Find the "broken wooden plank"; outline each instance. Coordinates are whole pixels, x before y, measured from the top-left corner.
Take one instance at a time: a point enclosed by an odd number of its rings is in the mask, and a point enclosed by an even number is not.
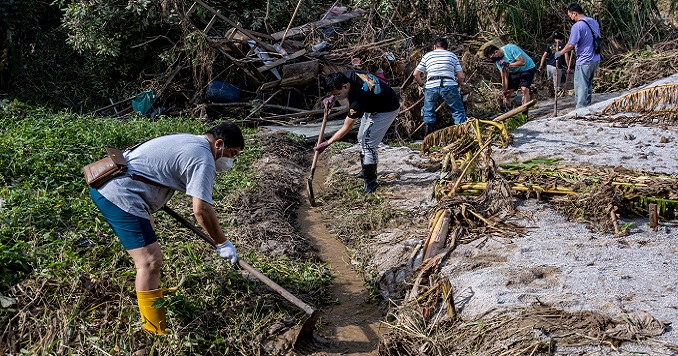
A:
[[[302,56],[308,52],[304,49],[302,49],[292,54],[286,58],[281,58],[261,67],[257,68],[259,72],[263,72],[276,67],[280,65],[284,64],[290,60],[295,59]]]
[[[320,69],[319,62],[320,61],[315,60],[311,61],[292,64],[283,67],[283,77],[282,79],[269,82],[262,84],[258,89],[258,91],[262,91],[280,86],[284,87],[289,86],[303,85],[311,82],[316,79],[317,76]]]
[[[282,69],[283,75],[280,85],[283,86],[294,86],[306,84],[315,81],[316,78],[320,70],[320,64],[318,60],[308,61],[284,65]]]
[[[282,31],[271,34],[274,39],[279,41],[284,37],[292,37],[313,31],[315,29],[324,27],[358,17],[364,14],[364,10],[357,10],[355,11],[336,16],[330,19],[324,19],[292,28],[285,34],[285,31]]]

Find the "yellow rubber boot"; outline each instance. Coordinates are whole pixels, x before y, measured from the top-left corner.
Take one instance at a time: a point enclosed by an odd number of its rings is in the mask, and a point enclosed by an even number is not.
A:
[[[153,305],[156,300],[163,297],[162,288],[149,291],[136,291],[141,318],[144,328],[149,331],[156,334],[164,334],[166,326],[166,311],[165,307],[158,308],[154,308]]]

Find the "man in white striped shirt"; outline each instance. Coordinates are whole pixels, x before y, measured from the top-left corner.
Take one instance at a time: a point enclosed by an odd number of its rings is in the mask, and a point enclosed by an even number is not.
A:
[[[436,121],[436,107],[439,100],[443,99],[450,109],[455,124],[459,124],[466,121],[465,109],[463,103],[458,87],[464,82],[465,76],[458,58],[454,53],[448,51],[448,42],[444,37],[438,37],[433,44],[433,51],[426,53],[414,71],[414,78],[419,85],[423,87],[424,99],[424,105],[422,109],[422,115],[424,123],[424,134],[425,136],[432,132]],[[426,83],[421,77],[422,72],[426,72]]]

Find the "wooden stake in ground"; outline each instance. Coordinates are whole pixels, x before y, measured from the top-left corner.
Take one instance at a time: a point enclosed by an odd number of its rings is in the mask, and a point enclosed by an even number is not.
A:
[[[653,231],[657,231],[658,229],[658,217],[657,204],[655,203],[650,203],[649,205],[648,203],[649,217],[649,224]]]

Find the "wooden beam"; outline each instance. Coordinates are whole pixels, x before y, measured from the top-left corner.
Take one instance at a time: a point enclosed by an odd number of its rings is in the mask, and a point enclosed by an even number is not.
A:
[[[282,31],[271,34],[272,38],[276,40],[281,40],[283,36],[287,37],[291,37],[312,31],[312,30],[324,27],[358,17],[363,15],[364,11],[362,10],[358,10],[337,16],[330,19],[324,19],[289,29],[285,35],[285,31]]]
[[[525,104],[511,110],[493,119],[493,121],[498,122],[504,121],[510,117],[522,112],[526,110],[530,107],[534,105],[537,101],[536,99],[533,100]]]
[[[306,49],[302,49],[294,53],[287,58],[281,58],[272,62],[268,64],[257,68],[259,72],[263,72],[269,70],[285,63],[290,60],[295,59],[306,54]]]
[[[295,113],[280,115],[271,116],[264,118],[269,120],[276,119],[292,118],[295,117],[310,116],[324,113],[324,109],[320,109],[316,110],[312,110],[296,113]],[[335,112],[344,111],[348,110],[348,107],[344,106],[333,108],[331,112]]]

